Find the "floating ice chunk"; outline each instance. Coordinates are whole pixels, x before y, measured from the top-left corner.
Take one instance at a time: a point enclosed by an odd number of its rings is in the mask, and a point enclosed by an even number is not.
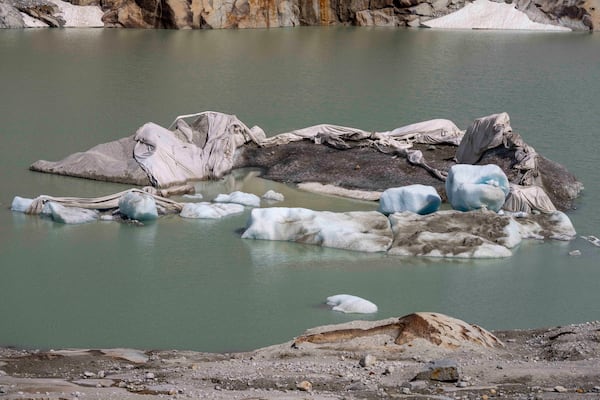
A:
[[[43,209],[42,214],[48,215],[56,222],[67,224],[79,224],[91,222],[98,220],[99,216],[98,211],[94,210],[85,209],[77,207],[67,207],[55,202],[45,202]]]
[[[19,196],[15,196],[12,201],[11,208],[12,211],[25,213],[31,205],[33,203],[33,199],[25,198]]]
[[[292,208],[275,207],[271,208],[257,208],[252,210],[247,228],[241,238],[253,239],[293,241],[297,242],[358,251],[373,252],[386,251],[392,242],[392,234],[388,219],[382,214],[376,211],[339,213],[324,211],[315,211],[303,208]]]
[[[149,220],[153,220],[157,218],[158,214],[155,200],[152,196],[137,192],[129,191],[120,197],[118,202],[119,212],[128,218],[141,221]]]
[[[445,186],[448,198],[453,208],[460,211],[467,211],[485,208],[498,212],[503,205],[506,197],[509,192],[509,183],[507,178],[503,171],[495,164],[481,165],[457,164],[450,168]]]
[[[378,307],[373,303],[369,301],[359,297],[351,295],[345,294],[339,294],[327,298],[327,305],[333,306],[332,310],[347,313],[361,313],[366,314],[375,313],[378,311]]]
[[[211,219],[218,219],[228,215],[242,213],[244,210],[244,206],[239,204],[213,204],[211,203],[204,202],[200,203],[185,203],[181,212],[180,216],[184,218]]]
[[[236,191],[229,194],[219,194],[214,200],[215,202],[230,203],[235,203],[240,204],[251,207],[260,207],[260,198],[253,194]]]
[[[272,190],[268,190],[267,192],[262,195],[262,198],[266,200],[282,202],[285,199],[283,194],[276,192]]]
[[[513,219],[517,224],[521,237],[525,239],[545,239],[562,240],[567,241],[575,238],[576,232],[572,223],[568,216],[562,212],[558,211],[550,213],[531,214],[524,217]]]
[[[417,184],[406,186],[395,188],[386,189],[381,196],[379,206],[379,211],[387,215],[397,212],[410,211],[422,215],[431,213],[438,210],[441,203],[441,199],[434,187]]]
[[[203,195],[201,193],[198,193],[194,194],[184,194],[183,197],[188,199],[197,200],[203,199]]]

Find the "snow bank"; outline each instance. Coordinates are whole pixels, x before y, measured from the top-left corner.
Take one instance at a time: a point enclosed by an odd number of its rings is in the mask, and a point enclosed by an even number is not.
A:
[[[102,20],[103,12],[99,6],[76,6],[64,1],[58,0],[48,0],[57,5],[60,11],[56,14],[66,21],[64,27],[104,27]]]
[[[564,27],[534,22],[523,12],[516,9],[514,4],[498,3],[487,0],[476,0],[475,2],[468,4],[460,10],[442,17],[426,21],[422,25],[433,28],[454,29],[486,29],[509,30],[533,30],[556,31],[571,31],[571,29]]]
[[[380,198],[379,211],[384,214],[388,215],[397,212],[409,211],[419,214],[429,214],[438,210],[441,204],[441,199],[435,188],[431,186],[427,186],[418,184],[401,187],[388,189],[384,191]]]
[[[328,297],[327,298],[327,304],[331,306],[333,311],[338,311],[346,313],[361,313],[366,314],[375,313],[378,311],[378,307],[373,303],[369,301],[359,297],[351,295],[345,294],[340,294]]]
[[[247,228],[242,237],[248,239],[281,240],[320,245],[324,247],[330,247],[357,251],[372,252],[387,251],[392,241],[392,234],[388,219],[382,214],[374,211],[368,212],[353,212],[339,213],[324,211],[315,211],[303,208],[285,208],[275,207],[253,209]]]
[[[179,216],[186,218],[207,219],[218,219],[228,215],[242,213],[244,210],[244,206],[239,204],[213,204],[211,203],[204,202],[200,203],[185,203]]]

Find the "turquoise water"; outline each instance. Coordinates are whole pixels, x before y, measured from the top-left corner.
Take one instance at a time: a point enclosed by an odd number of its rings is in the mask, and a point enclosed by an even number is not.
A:
[[[420,311],[442,312],[493,329],[536,327],[600,319],[600,250],[579,238],[569,243],[525,243],[508,260],[454,261],[370,255],[289,243],[250,241],[239,238],[250,212],[217,221],[192,221],[170,216],[143,227],[101,222],[69,227],[8,210],[13,196],[61,195],[96,196],[123,190],[126,186],[30,172],[27,166],[39,159],[53,160],[129,134],[148,120],[167,126],[176,115],[212,109],[235,114],[248,125],[258,124],[271,134],[325,122],[383,131],[430,118],[448,118],[464,129],[474,118],[506,110],[511,116],[512,126],[540,153],[567,166],[587,187],[570,215],[579,234],[600,236],[600,217],[594,208],[600,201],[595,169],[600,159],[598,96],[600,89],[600,35],[583,34],[335,28],[220,31],[54,30],[0,31],[0,172],[0,344],[30,347],[106,347],[177,348],[210,351],[245,350],[288,340],[310,327],[364,317],[335,313],[322,306],[327,295],[353,293],[377,303],[380,311],[368,319],[378,319]],[[261,194],[271,188],[286,194],[285,205],[327,210],[375,210],[376,204],[313,195],[242,172],[219,182],[196,184],[207,198],[236,189]],[[583,252],[578,258],[567,255],[574,248]]]

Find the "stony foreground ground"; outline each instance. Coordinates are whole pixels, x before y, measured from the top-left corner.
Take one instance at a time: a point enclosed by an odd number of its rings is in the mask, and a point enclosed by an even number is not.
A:
[[[420,338],[399,347],[383,335],[332,344],[295,343],[290,342],[247,353],[215,354],[186,351],[145,351],[125,349],[99,350],[63,350],[47,351],[0,348],[0,399],[205,399],[373,399],[388,398],[413,399],[600,399],[600,321],[547,329],[493,332],[505,345],[492,348],[466,344],[455,349],[442,348]]]

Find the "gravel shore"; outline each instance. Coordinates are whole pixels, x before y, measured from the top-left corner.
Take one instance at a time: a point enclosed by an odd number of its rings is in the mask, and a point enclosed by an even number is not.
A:
[[[389,398],[412,399],[600,399],[600,321],[545,329],[498,331],[492,333],[503,343],[493,348],[466,342],[453,348],[441,346],[420,337],[398,346],[387,333],[329,343],[312,343],[296,340],[250,352],[221,354],[186,351],[147,351],[128,349],[90,350],[25,350],[0,347],[0,398],[5,399],[207,399],[372,399]]]

